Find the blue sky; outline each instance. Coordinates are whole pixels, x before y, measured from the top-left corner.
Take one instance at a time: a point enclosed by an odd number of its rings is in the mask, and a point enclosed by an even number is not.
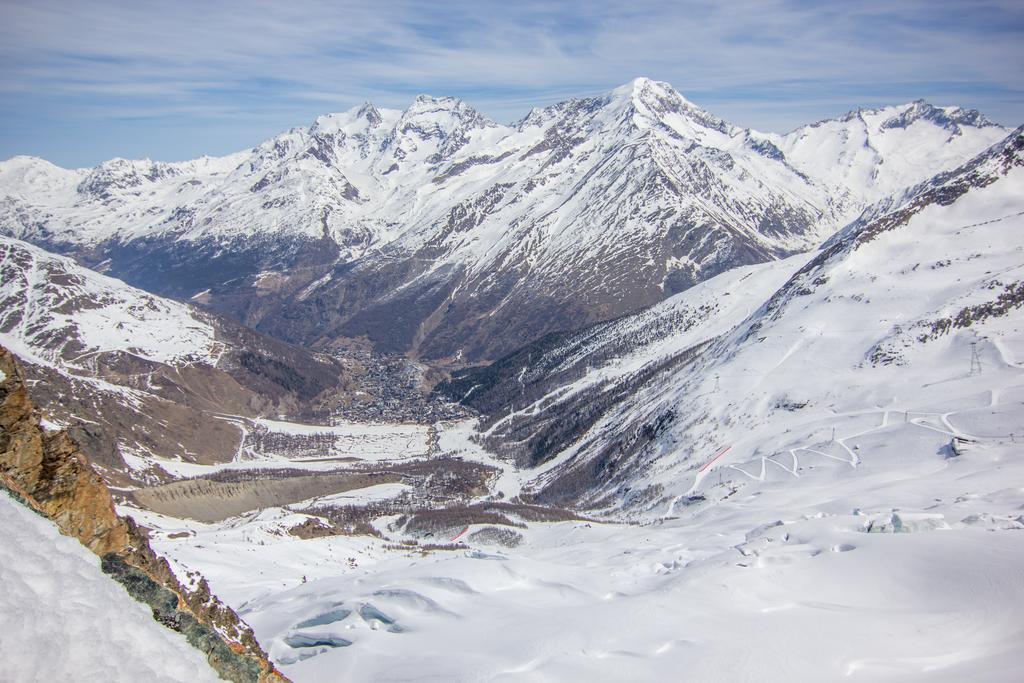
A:
[[[403,109],[416,94],[455,95],[501,123],[518,119],[532,107],[608,90],[639,75],[670,82],[691,101],[736,124],[780,132],[854,108],[923,99],[977,108],[1006,125],[1024,124],[1024,2],[1017,0],[813,2],[809,0],[732,0],[728,2],[627,2],[441,1],[375,0],[371,2],[270,1],[0,0],[0,160],[17,154],[38,155],[65,166],[87,166],[115,156],[176,160],[245,149],[289,127],[308,124],[316,115],[369,102]]]

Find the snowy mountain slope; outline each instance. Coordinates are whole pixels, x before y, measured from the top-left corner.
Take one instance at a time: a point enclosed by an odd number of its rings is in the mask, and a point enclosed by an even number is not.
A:
[[[438,391],[483,413],[479,427],[482,443],[496,452],[512,458],[523,467],[536,467],[580,437],[612,406],[628,398],[646,383],[656,382],[671,369],[691,363],[708,344],[737,325],[759,307],[766,291],[774,291],[808,260],[805,253],[784,260],[733,269],[641,312],[578,331],[548,336],[488,366],[457,371],[450,380],[438,386]]]
[[[847,193],[854,203],[876,201],[944,171],[953,170],[986,147],[999,141],[1010,131],[992,122],[976,111],[953,107],[935,107],[921,100],[904,105],[852,111],[839,119],[827,120],[801,127],[783,136],[773,135],[767,136],[785,155],[786,159],[801,171]]]
[[[254,416],[316,409],[319,395],[340,385],[343,370],[337,362],[264,337],[182,303],[162,299],[84,268],[73,261],[17,240],[0,237],[0,342],[21,358],[33,380],[32,391],[54,425],[67,426],[112,479],[148,477],[148,464],[137,456],[159,456],[193,462],[229,461],[238,450],[240,435],[238,427],[217,417],[222,411]]]
[[[770,296],[759,290],[761,304],[717,320],[726,333],[704,328],[703,316],[690,314],[694,329],[683,333],[663,331],[664,338],[652,343],[650,334],[617,346],[617,335],[601,339],[600,327],[554,342],[531,358],[529,350],[489,369],[458,374],[453,390],[488,413],[481,425],[483,442],[542,466],[533,490],[547,500],[655,509],[699,492],[694,482],[703,481],[702,467],[725,447],[730,448],[714,466],[752,461],[756,479],[762,462],[772,470],[776,458],[800,459],[789,451],[808,448],[852,461],[857,459],[847,447],[830,441],[832,426],[841,435],[848,424],[890,420],[898,413],[911,426],[915,410],[930,411],[932,384],[972,406],[981,388],[994,389],[993,406],[999,404],[999,386],[1015,386],[1019,361],[1021,242],[1022,137],[1018,131],[965,166],[921,185],[916,196],[903,198],[901,208],[840,235],[821,253],[789,261],[792,279]],[[639,316],[617,323],[622,328],[672,329],[672,308],[694,308],[702,290],[696,288],[644,313],[669,323],[660,327]],[[737,277],[730,273],[703,284],[712,301],[737,294]],[[602,340],[574,360],[576,370],[559,378],[558,365],[586,341],[589,335]],[[974,341],[991,376],[967,376]],[[688,351],[675,363],[661,363],[672,336]],[[959,431],[944,425],[936,449]],[[577,426],[582,405],[598,408]],[[534,384],[535,378],[550,372],[555,380]],[[1011,418],[1015,407],[993,408]],[[928,431],[929,426],[912,426],[910,432]],[[613,370],[620,363],[632,374]]]
[[[123,588],[101,572],[99,559],[73,539],[61,535],[50,522],[12,500],[6,493],[0,493],[0,605],[0,627],[5,635],[0,641],[0,655],[4,662],[4,677],[16,681],[70,680],[139,681],[219,681],[200,652],[188,645],[184,637],[155,622],[148,607],[133,600]],[[57,647],[41,648],[40,643],[61,644]]]
[[[18,240],[0,237],[0,329],[4,330],[3,343],[27,360],[49,365],[65,364],[70,370],[93,354],[104,352],[124,352],[158,363],[202,363],[215,366],[222,350],[216,342],[214,328],[204,320],[204,316],[187,305],[157,297],[127,286],[123,282],[86,270],[70,259],[56,256]]]
[[[759,261],[816,243],[824,233],[815,233],[825,211],[822,191],[784,165],[743,148],[736,131],[700,112],[667,86],[640,80],[605,97],[566,103],[533,113],[518,125],[516,155],[445,181],[436,192],[461,183],[475,193],[430,223],[408,230],[384,251],[404,284],[395,292],[388,274],[366,302],[366,281],[378,282],[382,267],[370,259],[315,289],[303,303],[319,310],[335,300],[353,302],[359,310],[354,317],[339,320],[342,334],[365,334],[396,350],[411,349],[428,357],[464,356],[474,360],[513,348],[549,332],[579,326],[649,304],[730,266]]]
[[[492,359],[546,334],[607,319],[651,304],[729,268],[763,261],[811,248],[885,192],[923,180],[978,153],[1003,131],[975,113],[908,105],[876,114],[866,135],[882,152],[864,161],[849,122],[827,122],[781,139],[737,128],[696,107],[664,83],[638,79],[603,96],[565,102],[535,111],[513,126],[496,125],[459,100],[421,96],[404,112],[365,106],[286,132],[246,153],[173,164],[116,159],[89,170],[68,171],[23,156],[0,164],[0,231],[69,253],[149,291],[203,302],[277,337],[309,345],[365,335],[380,348],[436,359]],[[818,148],[836,150],[827,164],[814,165]],[[865,179],[880,167],[885,171],[876,183]]]

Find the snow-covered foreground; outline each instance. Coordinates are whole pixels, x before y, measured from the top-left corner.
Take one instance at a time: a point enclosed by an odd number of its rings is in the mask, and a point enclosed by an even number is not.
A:
[[[142,681],[218,681],[200,652],[187,645],[184,636],[166,629],[153,619],[149,608],[133,600],[119,584],[101,573],[99,559],[73,539],[61,535],[51,523],[12,500],[6,493],[0,493],[0,653],[3,668],[0,681],[123,681],[127,683]]]
[[[930,419],[880,413],[849,418],[833,445],[795,453],[795,461],[765,462],[763,471],[724,467],[703,478],[696,492],[707,500],[640,526],[579,521],[528,525],[524,543],[512,549],[469,542],[470,550],[410,554],[364,536],[300,540],[280,532],[305,516],[277,509],[215,526],[143,515],[143,521],[160,529],[154,544],[185,568],[200,569],[220,596],[237,608],[287,675],[297,681],[666,680],[684,673],[697,680],[930,680],[1004,680],[1024,663],[1024,620],[1024,458],[1019,444],[1006,438],[978,442],[957,457],[942,446],[950,441]],[[943,409],[950,423],[1003,432],[1022,423],[1024,386],[1004,391],[995,405],[948,404]],[[852,448],[859,465],[851,466],[842,444]],[[185,528],[195,535],[168,539]]]

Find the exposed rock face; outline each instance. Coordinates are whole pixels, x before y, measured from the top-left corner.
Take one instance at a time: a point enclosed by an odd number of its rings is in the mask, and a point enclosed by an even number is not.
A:
[[[0,476],[6,485],[55,522],[64,532],[77,538],[87,547],[99,555],[125,548],[128,543],[127,527],[116,515],[109,492],[65,431],[47,434],[40,428],[38,415],[21,378],[21,373],[10,353],[0,347],[0,370],[6,378],[0,386]]]
[[[117,516],[111,495],[76,444],[65,431],[46,434],[40,424],[39,413],[29,397],[20,368],[11,353],[0,346],[0,483],[28,506],[52,520],[63,533],[76,538],[103,559],[103,569],[124,585],[134,597],[152,606],[156,620],[187,635],[188,641],[206,653],[210,663],[225,679],[236,681],[284,681],[257,643],[250,628],[229,608],[210,593],[204,579],[192,591],[181,585],[166,562],[150,548],[144,532],[130,520]]]

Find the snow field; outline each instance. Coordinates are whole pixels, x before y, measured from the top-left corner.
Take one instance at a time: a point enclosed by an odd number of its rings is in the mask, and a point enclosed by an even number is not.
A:
[[[121,586],[101,572],[98,558],[73,539],[61,535],[51,523],[15,502],[5,493],[0,493],[0,624],[0,658],[3,662],[3,681],[104,681],[134,683],[140,681],[185,682],[219,680],[200,652],[189,646],[183,636],[166,629],[153,619],[150,609],[132,599]]]
[[[341,675],[354,680],[617,680],[670,678],[682,669],[703,680],[738,680],[755,668],[764,680],[827,680],[859,675],[866,680],[958,679],[992,680],[1022,662],[1017,644],[1024,632],[1019,616],[1024,600],[1019,568],[1024,560],[1021,460],[1016,452],[1002,445],[983,452],[866,473],[759,481],[741,505],[718,504],[686,517],[639,526],[584,523],[530,524],[524,545],[512,550],[486,546],[422,556],[382,550],[352,537],[296,542],[267,537],[266,544],[249,547],[242,537],[201,540],[204,549],[166,548],[205,569],[216,592],[227,592],[288,675],[297,681],[322,681]],[[252,581],[253,573],[278,569],[282,560],[291,564],[291,585],[274,590],[269,581]],[[334,555],[334,567],[315,565]],[[354,568],[340,557],[357,557]],[[893,514],[904,520],[896,531]],[[308,571],[306,584],[295,574]]]

